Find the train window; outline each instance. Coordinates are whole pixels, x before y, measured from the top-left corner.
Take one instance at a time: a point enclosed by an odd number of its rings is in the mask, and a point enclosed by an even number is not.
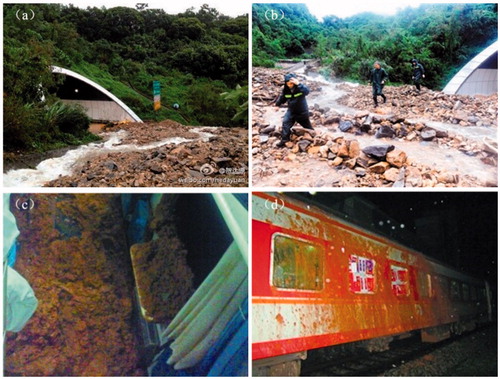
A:
[[[375,291],[375,261],[371,259],[366,258],[355,255],[350,255],[349,260],[349,268],[350,288],[351,292],[359,294],[373,294]]]
[[[471,286],[470,289],[470,300],[473,301],[477,301],[477,290],[475,286]]]
[[[460,298],[460,287],[458,282],[453,280],[451,282],[451,298],[454,299],[459,300]]]
[[[467,284],[463,283],[462,286],[462,298],[464,301],[468,301],[470,300],[470,296],[469,287]]]
[[[479,290],[479,300],[481,301],[485,301],[487,297],[486,294],[486,289],[481,287]]]
[[[323,289],[323,252],[322,248],[309,242],[278,234],[275,234],[273,241],[273,260],[272,285],[278,288],[288,289],[311,290],[318,291]]]
[[[391,276],[392,290],[395,295],[400,296],[409,296],[409,288],[408,269],[402,267],[391,265]]]
[[[437,282],[436,289],[437,289],[436,293],[439,293],[439,296],[443,297],[441,296],[449,297],[450,290],[449,289],[449,282],[446,277],[440,276],[436,276]]]
[[[431,275],[422,272],[418,272],[418,282],[419,294],[423,297],[431,297],[432,295],[432,288]]]

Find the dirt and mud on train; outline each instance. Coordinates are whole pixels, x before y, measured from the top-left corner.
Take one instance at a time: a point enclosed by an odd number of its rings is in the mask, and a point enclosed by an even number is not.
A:
[[[252,199],[252,363],[254,376],[352,376],[373,375],[381,373],[366,364],[378,353],[411,349],[413,356],[425,355],[430,361],[419,366],[443,366],[435,350],[439,345],[491,323],[495,313],[494,294],[491,285],[496,283],[496,193],[356,193],[254,193]],[[479,359],[482,349],[477,351],[453,353],[456,357]],[[397,367],[411,358],[392,357],[388,367]],[[333,362],[347,362],[342,370],[325,367],[323,371],[317,369]],[[430,375],[424,372],[408,370],[395,375]],[[426,348],[425,353],[417,353],[416,344]],[[491,363],[496,373],[496,352]],[[364,367],[359,372],[348,367]],[[450,370],[438,374],[454,375]],[[495,331],[489,338],[497,339]],[[377,365],[385,358],[379,356]],[[492,349],[496,351],[496,341]]]
[[[248,194],[46,194],[13,194],[4,196],[4,355],[4,376],[248,376],[248,356]]]

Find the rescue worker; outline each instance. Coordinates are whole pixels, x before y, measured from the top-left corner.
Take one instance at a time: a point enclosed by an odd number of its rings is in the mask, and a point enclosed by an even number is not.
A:
[[[420,81],[424,78],[425,78],[425,71],[423,65],[419,63],[417,59],[416,60],[415,58],[411,60],[413,70],[412,79],[416,87],[418,93],[420,93],[420,89],[421,89],[420,85]]]
[[[374,103],[374,107],[378,107],[378,96],[382,97],[384,103],[387,101],[386,97],[383,93],[383,88],[387,79],[388,81],[388,75],[386,71],[382,67],[381,69],[381,64],[377,61],[375,61],[372,69],[370,73],[370,82],[372,85],[372,94]]]
[[[278,107],[288,101],[288,109],[283,119],[283,122],[281,136],[281,141],[275,146],[280,147],[284,147],[286,143],[290,140],[292,126],[297,122],[303,127],[307,129],[313,129],[309,117],[309,110],[306,98],[310,91],[306,85],[300,83],[296,75],[292,73],[289,73],[284,76],[285,84],[282,93],[275,104]]]

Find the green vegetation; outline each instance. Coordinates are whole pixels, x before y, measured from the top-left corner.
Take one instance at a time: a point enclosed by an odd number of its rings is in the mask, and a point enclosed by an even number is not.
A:
[[[327,72],[331,75],[357,81],[365,81],[374,61],[378,60],[388,72],[392,83],[409,83],[411,79],[411,59],[416,58],[422,62],[427,72],[425,86],[432,88],[442,88],[458,69],[479,52],[497,39],[497,4],[425,4],[415,8],[407,8],[399,12],[394,16],[382,16],[369,13],[364,13],[343,19],[333,16],[325,17],[321,23],[310,14],[306,6],[302,4],[254,4],[252,13],[253,19],[253,64],[270,67],[279,59],[302,58],[319,58]],[[281,21],[268,21],[265,17],[265,12],[271,9],[282,9],[286,17]]]
[[[96,82],[117,96],[144,120],[156,120],[171,119],[187,125],[248,126],[247,112],[241,112],[247,105],[248,79],[248,19],[246,15],[233,18],[221,14],[215,9],[203,4],[198,11],[192,7],[179,15],[170,15],[159,9],[134,9],[125,7],[80,9],[71,5],[49,4],[6,4],[4,9],[4,150],[45,150],[60,144],[73,144],[93,139],[87,132],[88,119],[76,115],[81,109],[63,105],[50,91],[62,77],[50,73],[50,65],[68,68],[81,74]],[[161,85],[162,107],[158,112],[153,110],[152,81],[159,81]],[[19,21],[15,12],[32,9],[36,15],[33,21]],[[174,102],[181,107],[177,110],[173,109]],[[77,124],[69,127],[68,120]]]

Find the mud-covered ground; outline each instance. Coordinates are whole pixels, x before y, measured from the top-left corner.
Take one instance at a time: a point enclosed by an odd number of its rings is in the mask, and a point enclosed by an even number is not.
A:
[[[329,82],[316,75],[299,73],[299,80],[306,84],[311,91],[307,98],[311,121],[315,130],[311,132],[294,127],[291,140],[285,148],[277,148],[276,144],[280,138],[282,118],[287,109],[273,107],[273,102],[282,90],[284,70],[255,68],[253,72],[252,164],[253,184],[257,186],[300,187],[482,187],[497,186],[498,165],[497,148],[498,96],[471,96],[451,95],[424,89],[418,95],[412,86],[386,87],[387,102],[375,108],[371,96],[371,86]]]
[[[15,268],[31,285],[39,302],[37,310],[23,330],[18,333],[7,333],[5,343],[4,375],[20,376],[142,376],[146,373],[138,367],[138,346],[133,325],[133,304],[134,282],[120,208],[120,200],[118,195],[60,194],[11,195],[11,208],[16,217],[20,234],[18,238],[19,248]],[[17,198],[33,200],[34,208],[28,211],[17,210],[15,204]]]

